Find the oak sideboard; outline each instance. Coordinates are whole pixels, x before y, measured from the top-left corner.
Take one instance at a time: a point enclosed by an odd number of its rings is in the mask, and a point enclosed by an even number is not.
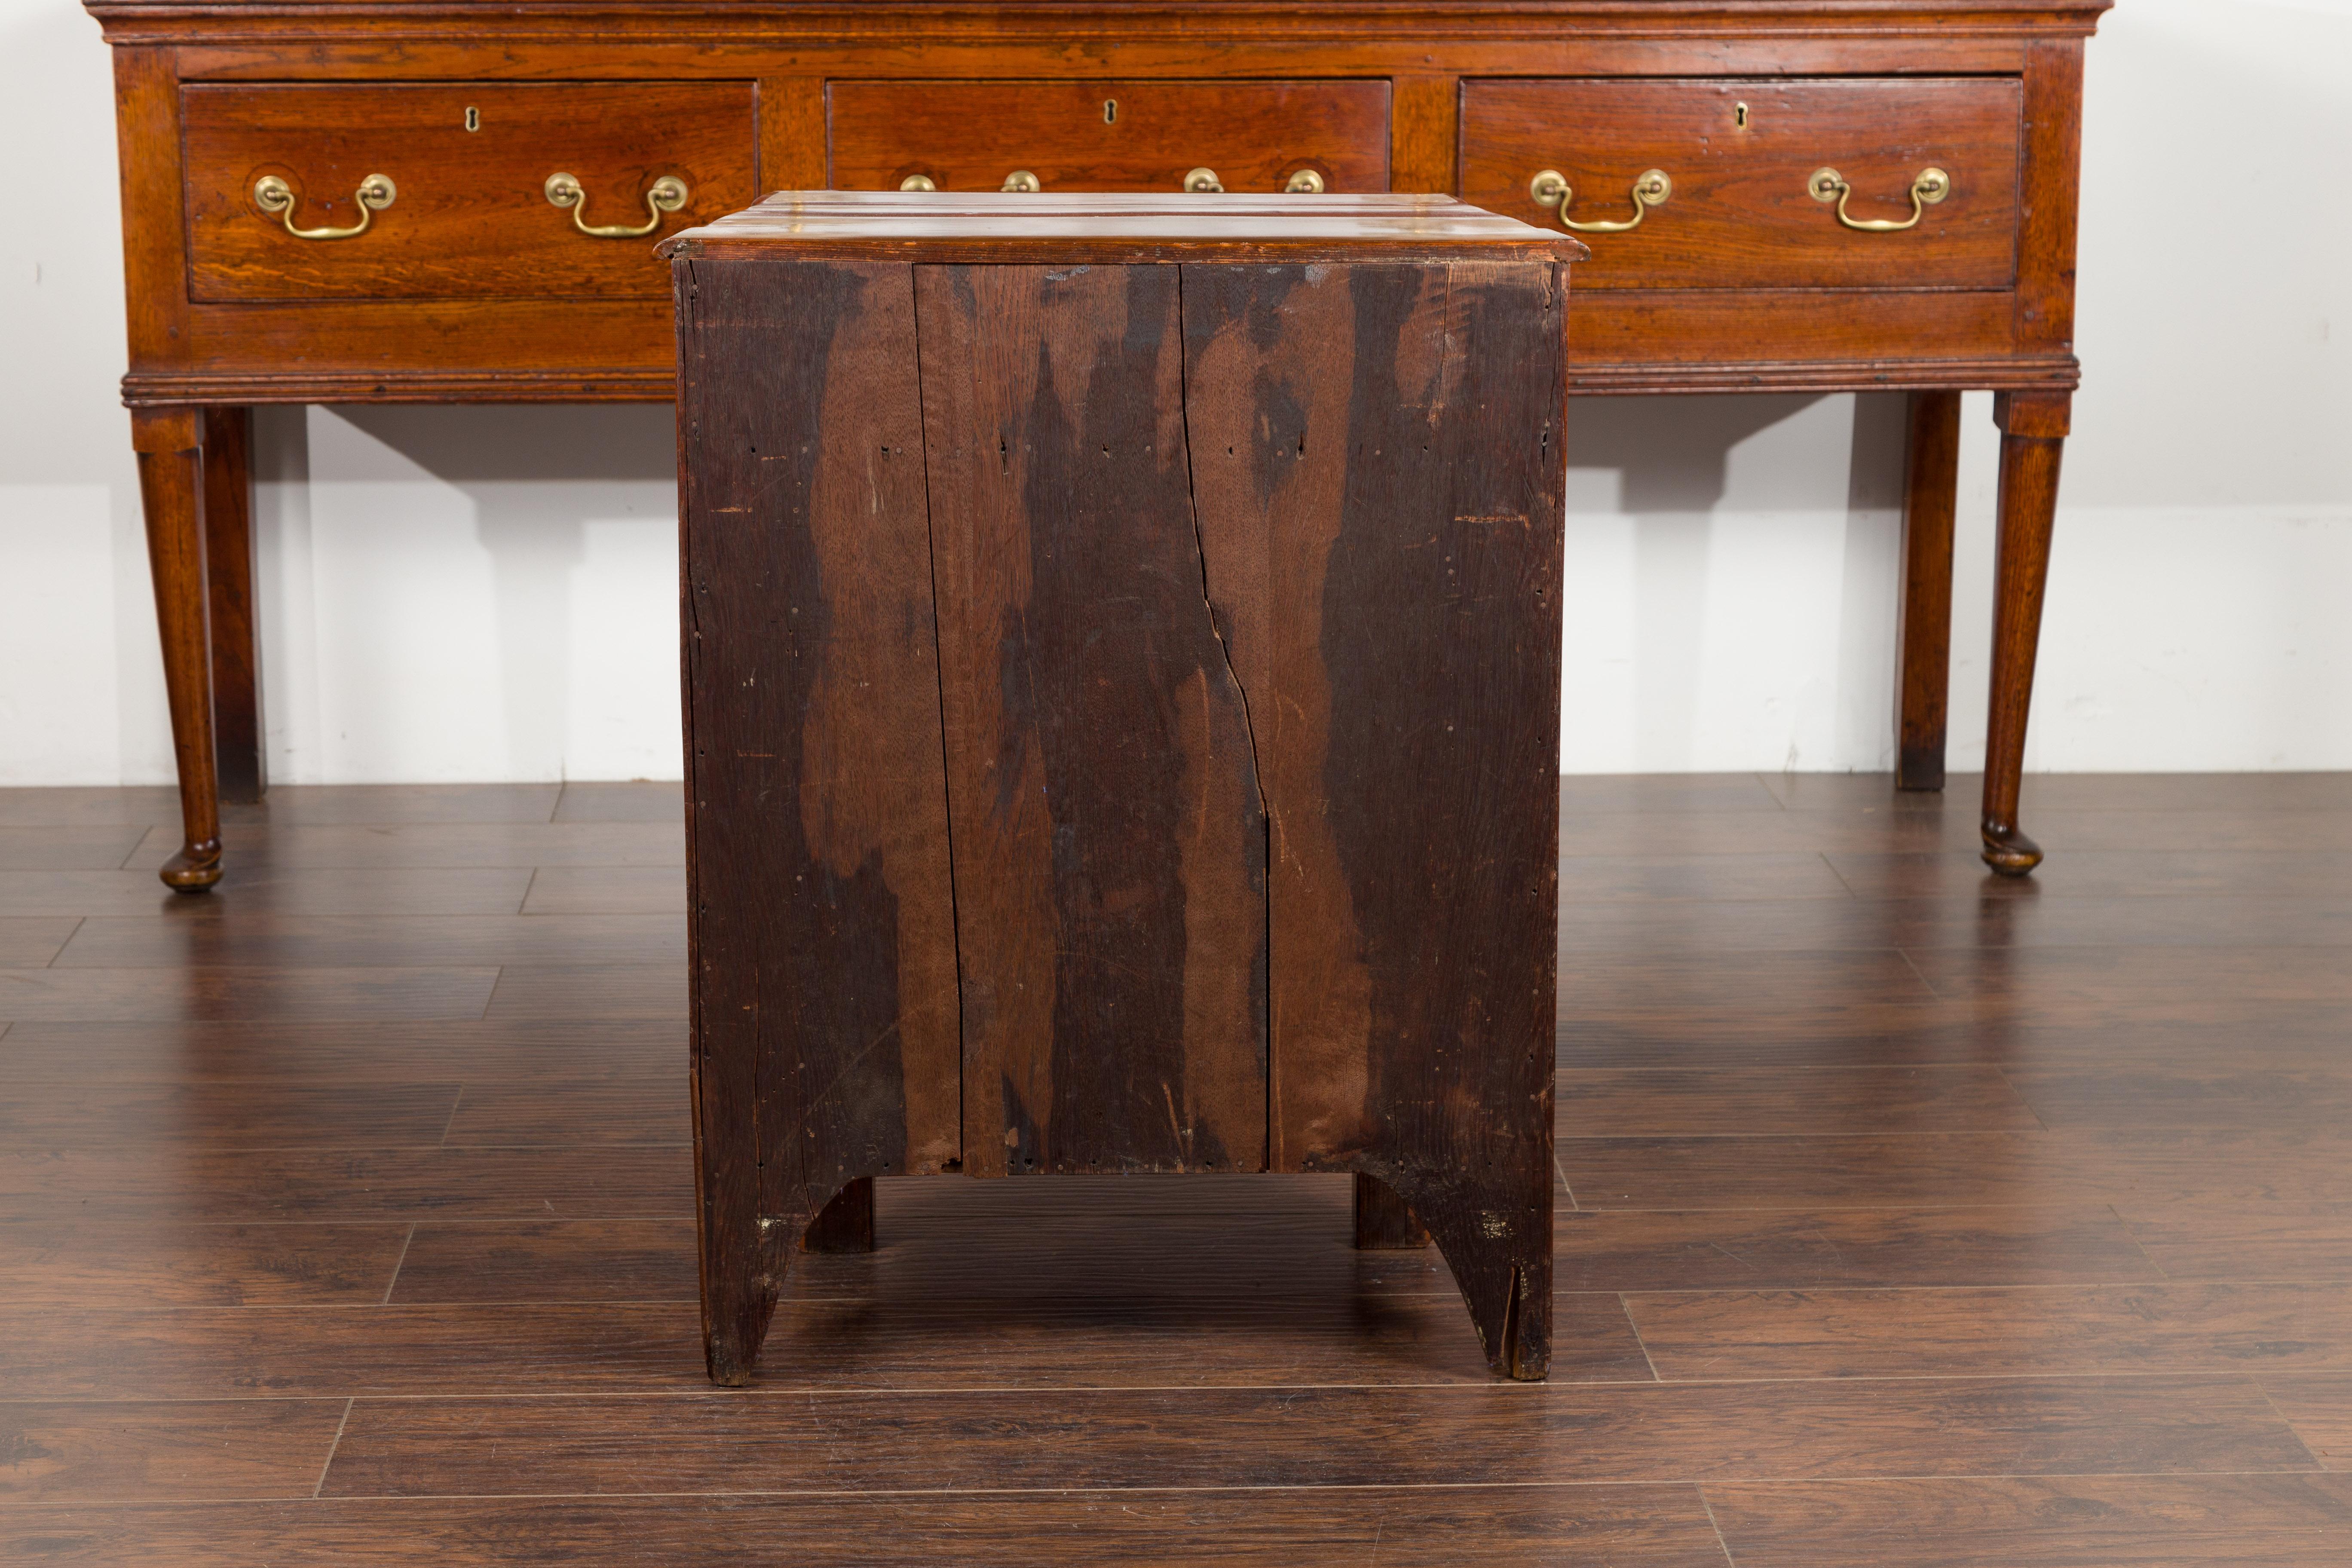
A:
[[[2019,782],[2063,438],[2079,369],[2071,347],[2083,47],[2107,0],[1200,0],[1186,5],[735,0],[88,0],[115,53],[131,363],[124,384],[140,468],[184,807],[185,843],[161,871],[169,886],[199,890],[220,879],[219,799],[257,799],[265,786],[253,606],[247,409],[266,403],[669,401],[676,389],[668,276],[654,244],[780,189],[1430,192],[1577,233],[1590,244],[1570,334],[1570,394],[1901,391],[1910,395],[1898,685],[1898,785],[1942,787],[1959,394],[1990,389],[2002,437],[1983,850],[1996,871],[2028,872],[2042,856],[2017,821]]]

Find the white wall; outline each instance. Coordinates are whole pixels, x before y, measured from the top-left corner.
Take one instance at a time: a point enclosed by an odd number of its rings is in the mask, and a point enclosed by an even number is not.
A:
[[[2090,47],[2078,346],[2087,370],[2068,451],[2029,766],[2059,769],[2352,768],[2352,217],[2339,190],[2352,149],[2352,0],[2122,0]],[[677,776],[671,453],[667,408],[265,410],[257,426],[264,652],[272,777],[287,782]],[[1874,396],[1580,402],[1571,437],[1565,765],[1569,770],[1873,769],[1890,765],[1898,400]],[[96,26],[71,0],[0,1],[0,784],[155,782],[170,777],[169,741],[124,416],[114,393],[124,358],[109,63]],[[1981,761],[1995,446],[1986,398],[1970,397],[1965,421],[1953,709],[1955,768]]]

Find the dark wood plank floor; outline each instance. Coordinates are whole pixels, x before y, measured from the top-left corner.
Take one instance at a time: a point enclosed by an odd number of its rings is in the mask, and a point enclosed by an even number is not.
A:
[[[683,1052],[683,887],[675,786],[289,789],[233,816],[230,877],[213,897],[174,900],[152,877],[178,834],[165,791],[0,791],[0,1562],[275,1565],[368,1563],[1705,1564],[1758,1568],[2352,1563],[2352,775],[2032,779],[2026,817],[2052,857],[2031,882],[1990,879],[1973,856],[1975,785],[1897,800],[1883,777],[1573,778],[1564,784],[1559,1352],[1549,1385],[1495,1384],[1436,1255],[1350,1250],[1346,1179],[1218,1177],[883,1184],[879,1253],[806,1258],[751,1392],[707,1385],[696,1326]]]

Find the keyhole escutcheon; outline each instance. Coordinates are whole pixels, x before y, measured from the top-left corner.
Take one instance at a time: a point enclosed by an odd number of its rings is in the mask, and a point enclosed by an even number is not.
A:
[[[478,107],[469,106],[465,110],[464,120],[465,130],[470,132],[478,132],[479,128]]]
[[[1103,103],[1103,120],[1106,124],[1116,124],[1118,111],[1118,103],[1116,99],[1106,99]]]

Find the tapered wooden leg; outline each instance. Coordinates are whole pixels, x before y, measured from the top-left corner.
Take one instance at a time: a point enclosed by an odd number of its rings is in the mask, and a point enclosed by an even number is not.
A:
[[[1998,873],[2024,876],[2042,860],[2042,851],[2020,827],[2018,812],[2024,750],[2064,435],[2068,432],[2070,398],[2066,393],[2003,394],[1996,400],[1996,421],[2002,431],[1990,693],[1981,833],[1984,860]]]
[[[850,1182],[821,1210],[804,1232],[802,1243],[803,1250],[814,1253],[868,1253],[876,1248],[874,1178],[867,1177]]]
[[[267,786],[257,643],[254,609],[254,553],[252,545],[249,411],[242,407],[209,407],[203,412],[204,519],[218,785],[223,801],[244,804],[258,803]]]
[[[1379,1179],[1360,1173],[1354,1176],[1354,1246],[1360,1249],[1416,1249],[1427,1247],[1431,1238],[1404,1201]]]
[[[184,843],[158,873],[166,885],[184,893],[206,890],[221,878],[221,855],[207,607],[200,416],[193,408],[133,409],[133,429],[183,809]]]
[[[1548,1377],[1552,1306],[1552,1184],[1549,1141],[1545,1142],[1542,1170],[1512,1171],[1513,1155],[1476,1174],[1433,1169],[1426,1176],[1397,1171],[1383,1177],[1417,1215],[1425,1216],[1429,1230],[1455,1279],[1495,1374],[1520,1381],[1540,1381]]]
[[[1909,395],[1901,596],[1898,616],[1897,744],[1896,787],[1903,790],[1940,791],[1945,784],[1953,549],[1961,395],[1958,391],[1927,391]]]

